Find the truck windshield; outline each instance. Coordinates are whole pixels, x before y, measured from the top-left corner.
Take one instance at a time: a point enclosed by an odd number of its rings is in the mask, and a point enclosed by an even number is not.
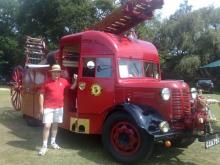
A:
[[[139,60],[127,59],[120,59],[119,62],[119,70],[120,78],[142,78],[146,77],[159,78],[159,68],[158,64],[152,63],[154,62],[148,62]]]

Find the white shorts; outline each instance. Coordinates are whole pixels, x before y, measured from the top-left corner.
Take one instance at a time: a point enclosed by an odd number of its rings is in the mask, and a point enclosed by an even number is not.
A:
[[[53,109],[49,108],[45,108],[44,110],[43,117],[43,121],[41,122],[46,123],[62,123],[63,121],[63,108],[55,108]]]

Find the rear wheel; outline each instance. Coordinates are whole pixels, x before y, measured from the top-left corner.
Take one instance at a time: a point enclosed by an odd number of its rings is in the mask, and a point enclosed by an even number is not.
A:
[[[19,111],[21,108],[22,96],[21,98],[22,86],[22,78],[23,68],[20,66],[16,66],[18,67],[15,67],[12,74],[12,78],[10,82],[11,88],[11,101],[13,106],[15,110]]]
[[[138,127],[138,126],[132,118],[132,117],[125,113],[116,113],[112,115],[106,120],[106,121],[104,125],[102,138],[103,144],[105,148],[117,161],[128,164],[129,163],[133,163],[151,155],[153,147],[153,138],[142,129]]]

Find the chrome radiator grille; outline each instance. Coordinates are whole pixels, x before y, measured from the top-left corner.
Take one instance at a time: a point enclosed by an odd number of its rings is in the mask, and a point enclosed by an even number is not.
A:
[[[191,111],[190,106],[190,94],[188,90],[186,89],[172,89],[172,105],[173,119],[182,119],[185,115],[190,114]]]

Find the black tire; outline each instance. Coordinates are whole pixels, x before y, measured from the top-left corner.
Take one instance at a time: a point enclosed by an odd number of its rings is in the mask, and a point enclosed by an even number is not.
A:
[[[23,115],[23,117],[25,120],[28,126],[33,127],[38,127],[42,126],[42,122],[39,120],[29,116],[25,115]]]
[[[193,143],[194,143],[195,139],[194,137],[191,137],[187,138],[181,138],[175,139],[171,141],[173,147],[180,148],[187,148],[189,146]]]
[[[131,116],[125,113],[117,112],[108,117],[108,118],[104,124],[103,130],[102,141],[105,149],[111,154],[113,158],[122,163],[129,164],[131,164],[141,160],[141,159],[146,158],[147,160],[151,154],[154,146],[153,139],[147,132],[139,127],[138,126]]]

